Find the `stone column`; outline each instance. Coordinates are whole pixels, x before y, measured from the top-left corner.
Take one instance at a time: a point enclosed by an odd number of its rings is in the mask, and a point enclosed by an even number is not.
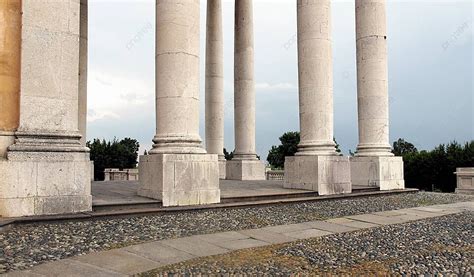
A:
[[[162,200],[164,206],[172,206],[217,203],[220,199],[218,164],[218,156],[209,154],[202,148],[199,133],[199,68],[200,0],[156,0],[156,134],[153,140],[153,149],[149,151],[149,155],[140,157],[139,169],[140,179],[139,195]]]
[[[220,179],[226,179],[226,161],[223,154],[224,142],[224,97],[223,56],[223,41],[222,18],[222,5],[221,0],[207,0],[207,15],[206,54],[206,63],[205,104],[206,108],[205,113],[206,149],[209,154],[217,154],[219,158],[219,171]]]
[[[234,180],[265,180],[265,169],[263,164],[257,158],[255,143],[255,95],[254,72],[254,45],[253,22],[253,0],[240,0],[235,2],[235,20],[234,61],[234,105],[235,151],[233,160],[227,164],[227,178]]]
[[[3,175],[0,179],[0,214],[7,217],[16,216],[71,213],[91,210],[90,172],[90,163],[88,149],[82,146],[80,142],[81,136],[78,129],[79,63],[79,45],[80,5],[79,1],[54,1],[39,0],[35,1],[23,1],[21,8],[22,13],[20,86],[21,90],[19,127],[15,133],[15,143],[8,148],[7,159],[0,161],[0,171]],[[10,4],[17,1],[6,1]]]
[[[287,157],[285,164],[285,187],[305,189],[318,191],[320,195],[327,194],[346,193],[351,192],[350,175],[350,167],[348,158],[338,156],[333,139],[333,73],[331,27],[331,5],[330,0],[313,0],[309,1],[297,0],[298,53],[299,95],[301,141],[295,157]]]
[[[81,141],[82,145],[86,145],[87,137],[87,84],[88,62],[88,0],[80,0],[80,37],[79,60],[79,130],[82,136]]]
[[[14,141],[14,133],[19,125],[20,78],[21,46],[21,0],[4,0],[0,2],[0,159],[5,159],[8,146],[12,145]]]
[[[403,160],[399,157],[393,157],[389,140],[389,108],[388,85],[387,48],[386,15],[385,0],[356,0],[356,32],[357,54],[357,82],[359,137],[359,144],[357,148],[356,157],[351,159],[352,175],[352,184],[364,186],[379,186],[382,190],[404,188],[403,173]]]

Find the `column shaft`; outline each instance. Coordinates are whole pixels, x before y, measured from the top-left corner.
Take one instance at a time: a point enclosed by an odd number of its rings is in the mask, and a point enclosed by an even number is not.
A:
[[[87,139],[87,83],[88,61],[88,0],[80,0],[80,37],[79,60],[79,130],[82,136],[81,140],[81,144],[85,146]]]
[[[358,102],[359,144],[357,150],[357,156],[391,156],[391,148],[389,142],[389,115],[388,82],[386,18],[385,7],[385,0],[356,0],[356,29],[357,51],[357,80]]]
[[[207,0],[207,24],[206,47],[206,69],[205,92],[205,106],[206,110],[205,115],[206,129],[206,149],[209,154],[218,154],[220,161],[224,159],[223,151],[224,145],[224,92],[223,87],[224,83],[223,72],[223,41],[222,18],[222,11],[221,0]]]
[[[331,5],[330,0],[308,1],[297,0],[297,9],[298,49],[299,97],[301,139],[297,155],[336,155],[333,139],[333,73],[331,31]]]
[[[254,73],[254,45],[253,22],[253,0],[240,0],[235,2],[235,18],[234,81],[234,111],[235,133],[235,152],[234,159],[239,160],[257,160],[255,142],[255,96]]]
[[[199,42],[200,14],[199,0],[177,0],[173,1],[157,0],[156,5],[156,134],[153,147],[149,154],[180,153],[206,153],[201,146],[201,139],[199,135],[199,56],[200,46]]]
[[[7,147],[13,144],[14,138],[13,132],[18,128],[19,122],[20,81],[21,43],[21,0],[5,0],[0,2],[0,158],[5,157],[6,153]]]

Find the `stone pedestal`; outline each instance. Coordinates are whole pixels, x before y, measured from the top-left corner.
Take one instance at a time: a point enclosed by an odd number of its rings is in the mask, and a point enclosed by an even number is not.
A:
[[[138,193],[141,196],[162,200],[164,206],[172,206],[193,205],[219,203],[220,199],[219,181],[218,180],[217,155],[203,154],[156,154],[154,155],[140,156],[139,173],[140,185]]]
[[[91,210],[92,201],[90,183],[90,162],[88,153],[44,152],[9,152],[8,160],[0,160],[0,171],[2,175],[0,179],[0,217],[15,217],[37,215],[44,215],[82,212]]]
[[[350,157],[351,169],[351,176],[352,184],[356,186],[363,186],[380,187],[380,190],[389,190],[404,189],[404,174],[403,161],[402,157],[380,157],[376,156],[372,157],[359,157]]]
[[[227,172],[227,180],[240,180],[242,181],[247,180],[266,180],[265,169],[265,165],[261,161],[257,160],[232,160],[227,162],[226,168]]]
[[[225,180],[227,175],[226,173],[227,161],[224,159],[219,159],[218,163],[219,169],[219,179]]]
[[[474,195],[474,167],[470,167],[472,168],[457,168],[456,172],[453,174],[456,174],[457,180],[457,184],[456,193],[458,193]]]
[[[285,177],[284,188],[299,189],[318,191],[318,195],[327,195],[348,193],[352,192],[350,173],[350,165],[348,157],[336,156],[300,156],[286,157],[285,162]]]

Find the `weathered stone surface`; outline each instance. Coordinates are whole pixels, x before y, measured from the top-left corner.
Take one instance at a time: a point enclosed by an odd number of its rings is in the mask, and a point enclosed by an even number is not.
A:
[[[230,160],[232,161],[227,161],[226,166],[226,179],[231,180],[266,180],[265,169],[265,165],[261,161],[257,160]]]
[[[126,251],[118,249],[119,250],[112,250],[101,253],[95,253],[83,256],[72,258],[75,260],[85,264],[88,264],[116,272],[129,275],[135,274],[150,270],[158,267],[161,265],[158,263],[153,261]]]
[[[209,154],[215,154],[219,155],[219,160],[220,178],[225,180],[225,163],[224,166],[224,171],[221,170],[221,160],[224,164],[225,162],[223,151],[224,145],[224,95],[223,44],[222,13],[222,4],[221,0],[209,0],[207,3],[206,43],[206,63],[205,86],[205,121],[206,149]]]
[[[287,157],[285,161],[285,176],[284,187],[287,188],[301,189],[317,191],[319,195],[325,195],[346,193],[350,193],[352,189],[350,177],[350,167],[349,158],[338,156],[295,156],[293,157]]]
[[[79,58],[79,89],[78,126],[80,132],[82,136],[81,141],[81,145],[86,145],[87,137],[87,84],[88,62],[88,0],[80,0],[80,35]]]
[[[359,156],[350,158],[351,176],[352,185],[357,186],[367,186],[380,187],[381,190],[390,190],[403,189],[405,188],[404,179],[404,169],[402,157],[377,156],[369,157],[364,157]]]
[[[0,215],[7,217],[81,212],[91,210],[92,204],[90,186],[90,162],[88,153],[43,153],[13,152],[8,160],[0,161],[0,171],[3,175],[0,179]]]
[[[198,257],[208,256],[213,255],[222,254],[227,252],[230,250],[215,245],[199,239],[196,237],[189,237],[185,238],[175,239],[163,241],[162,243],[170,247],[180,250]]]
[[[254,69],[254,53],[253,4],[253,0],[242,0],[240,1],[235,1],[235,18],[234,33],[235,37],[234,48],[234,114],[235,136],[235,146],[234,159],[256,161],[257,159],[256,151],[255,128],[255,92]],[[245,173],[246,169],[242,169],[238,166],[231,166],[227,170],[227,178],[232,179],[244,175],[244,178],[256,176],[258,181],[259,175]],[[243,164],[242,167],[249,167],[250,164],[246,165]],[[236,174],[231,170],[237,170]]]
[[[472,168],[457,168],[456,172],[455,172],[457,179],[457,184],[456,193],[473,194],[474,194],[474,167],[470,167]]]
[[[202,141],[199,135],[199,92],[200,26],[200,12],[199,1],[188,1],[178,0],[174,1],[162,0],[156,0],[156,130],[156,134],[153,140],[154,144],[148,154],[174,154],[181,153],[185,154],[196,153],[203,154],[207,152],[200,146]]]
[[[166,245],[159,242],[152,242],[150,243],[140,244],[124,248],[123,250],[129,252],[133,253],[140,256],[156,262],[163,265],[181,262],[192,258],[197,257],[190,254],[176,249]]]
[[[357,150],[357,156],[392,156],[389,141],[389,106],[388,83],[387,46],[386,18],[385,7],[385,0],[358,0],[355,2],[356,10],[356,33],[357,55],[357,77],[358,109],[359,143]]]
[[[218,161],[219,171],[219,177],[221,180],[225,180],[226,178],[226,171],[227,161],[224,159],[220,159],[220,157]]]
[[[299,155],[335,155],[335,144],[333,141],[333,73],[331,23],[331,4],[329,0],[311,1],[297,0],[298,61],[299,89],[299,100],[301,141],[298,147]]]
[[[192,205],[218,203],[220,202],[220,196],[217,155],[203,154],[156,154],[152,155],[141,156],[139,165],[140,185],[137,193],[141,196],[162,200],[164,206],[171,206]]]

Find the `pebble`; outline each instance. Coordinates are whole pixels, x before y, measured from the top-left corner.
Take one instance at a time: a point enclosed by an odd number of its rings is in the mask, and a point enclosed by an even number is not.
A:
[[[21,225],[12,227],[0,232],[0,272],[25,269],[37,264],[103,250],[118,248],[145,242],[203,234],[236,230],[260,228],[268,226],[297,223],[374,212],[428,205],[443,204],[472,200],[472,197],[450,194],[421,192],[403,194],[340,199],[309,202],[269,205],[271,206],[192,211],[170,214],[141,216],[125,218],[100,219]]]

